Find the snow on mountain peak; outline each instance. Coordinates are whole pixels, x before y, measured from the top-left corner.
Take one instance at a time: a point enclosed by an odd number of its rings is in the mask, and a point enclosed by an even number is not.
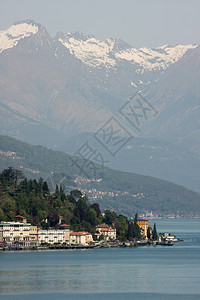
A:
[[[5,50],[13,47],[16,46],[19,41],[20,40],[33,34],[36,34],[38,31],[38,27],[36,24],[24,22],[25,23],[18,23],[14,25],[12,25],[9,29],[2,31],[0,31],[0,53]]]
[[[139,69],[138,71],[149,70],[156,70],[165,69],[171,64],[177,61],[185,54],[187,50],[196,48],[198,45],[177,45],[173,47],[166,45],[153,49],[142,47],[144,48],[137,49],[119,39],[113,39],[109,38],[104,41],[98,41],[95,37],[91,36],[86,36],[81,33],[77,33],[73,34],[66,34],[59,37],[59,41],[67,48],[69,49],[70,53],[80,60],[85,64],[91,67],[97,67],[106,66],[106,68],[114,67],[118,62],[124,60],[129,61],[134,64],[138,65]]]
[[[169,65],[174,63],[180,59],[185,54],[187,50],[196,48],[198,45],[177,45],[173,47],[168,45],[161,46],[154,49],[146,48],[145,47],[137,49],[126,43],[120,39],[115,39],[109,38],[104,41],[100,41],[91,35],[86,35],[80,32],[76,32],[74,33],[57,33],[56,39],[65,47],[70,51],[70,53],[87,65],[94,68],[105,68],[107,69],[112,68],[124,61],[128,61],[136,66],[136,72],[143,72],[146,70],[157,70],[166,69]],[[38,40],[44,36],[47,36],[47,32],[45,28],[39,24],[37,24],[32,20],[28,20],[16,23],[8,29],[4,31],[0,31],[0,53],[5,50],[16,46],[20,40],[35,34],[39,32]]]
[[[115,55],[118,59],[124,59],[137,64],[143,69],[150,70],[155,69],[153,70],[165,69],[171,64],[176,62],[177,61],[185,54],[187,50],[196,48],[198,46],[196,45],[178,45],[173,47],[167,46],[169,45],[165,45],[154,49],[146,48],[145,47],[138,49],[132,48],[128,49],[125,51],[121,51]]]
[[[86,64],[92,67],[99,67],[102,65],[110,66],[114,66],[116,62],[113,58],[109,57],[109,54],[112,50],[114,45],[114,41],[111,39],[105,40],[107,41],[102,42],[96,39],[92,36],[84,36],[84,39],[80,39],[80,34],[78,39],[76,38],[78,34],[72,35],[66,34],[61,37],[59,37],[59,40],[63,45],[64,46],[69,49],[70,53],[74,55],[74,56],[82,61]]]

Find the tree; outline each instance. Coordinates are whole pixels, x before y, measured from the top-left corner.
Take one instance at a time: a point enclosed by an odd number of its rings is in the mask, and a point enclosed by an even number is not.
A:
[[[33,191],[34,189],[34,183],[32,179],[31,178],[28,182],[28,189],[29,193]]]
[[[47,217],[47,218],[49,222],[51,227],[53,227],[57,225],[59,221],[59,216],[57,212],[58,211],[53,210],[51,211],[50,211]]]
[[[112,225],[116,218],[116,213],[109,210],[105,210],[104,212],[104,216],[103,220],[106,224],[111,225]]]
[[[0,223],[2,220],[3,222],[5,218],[3,210],[0,208]]]
[[[101,216],[101,211],[98,203],[93,203],[91,206],[91,208],[95,210],[97,214],[97,217]]]
[[[22,171],[17,169],[13,169],[12,167],[7,168],[9,169],[4,169],[1,175],[1,183],[2,181],[4,185],[5,183],[9,184],[10,183],[15,185],[16,187],[18,183],[18,182],[20,179],[24,179],[25,178]]]
[[[9,169],[4,169],[1,175],[2,177],[3,175],[6,184],[14,183],[14,169],[11,167],[7,168]]]
[[[60,194],[59,188],[57,183],[56,186],[55,193],[58,197]]]
[[[2,174],[0,174],[1,185],[4,189],[5,185],[5,178],[3,172]]]
[[[27,194],[27,196],[29,192],[28,189],[28,181],[26,177],[24,180],[20,182],[20,187],[21,191]]]
[[[89,222],[93,227],[96,226],[97,222],[97,214],[95,210],[91,208],[88,213],[88,220]]]
[[[137,224],[138,218],[138,216],[136,212],[134,220],[134,224]]]
[[[43,186],[44,182],[42,177],[40,177],[38,181],[38,191],[41,192],[43,191]]]
[[[117,217],[115,221],[115,225],[117,236],[120,239],[125,236],[127,236],[128,229],[128,225],[127,218],[125,216],[121,215],[117,216]]]
[[[43,192],[44,194],[48,194],[49,193],[49,189],[48,185],[46,181],[44,181],[43,186]]]
[[[88,213],[90,206],[88,200],[88,198],[87,197],[83,197],[79,199],[77,203],[76,201],[76,206],[74,210],[75,214],[75,216],[77,216],[80,220],[80,222],[85,221],[83,220],[88,221]]]
[[[58,185],[56,185],[57,187],[56,188],[56,192],[59,197],[60,194],[60,198],[63,203],[66,199],[65,190],[65,186],[62,184],[60,184],[60,190],[58,194]]]
[[[147,232],[147,238],[150,239],[151,237],[151,229],[152,228],[148,227]]]
[[[130,224],[129,222],[127,234],[127,239],[130,240],[133,238],[134,225],[132,222]]]
[[[141,231],[139,226],[136,222],[136,224],[134,224],[134,238],[139,239],[137,240],[141,239]]]
[[[73,190],[70,192],[70,196],[76,201],[78,200],[82,197],[82,193],[78,190]]]
[[[154,227],[152,233],[152,238],[153,240],[157,240],[158,238],[158,236],[156,228],[156,223],[154,223]]]
[[[38,187],[38,183],[36,179],[33,180],[33,181],[35,193],[36,197],[39,191]]]
[[[18,183],[18,179],[19,181],[21,178],[21,180],[25,178],[25,176],[24,176],[22,171],[20,170],[14,169],[13,172],[14,172],[13,176],[14,176],[15,185],[19,184]]]
[[[130,222],[129,223],[128,228],[127,237],[129,240],[132,239],[139,239],[137,240],[141,239],[141,233],[139,225],[134,221],[134,222],[132,221]],[[134,219],[137,220],[137,218]]]

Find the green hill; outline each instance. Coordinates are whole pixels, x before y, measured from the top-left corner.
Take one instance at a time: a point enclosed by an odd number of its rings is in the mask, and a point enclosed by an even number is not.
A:
[[[90,161],[85,160],[40,146],[34,146],[6,136],[0,136],[0,171],[10,166],[22,171],[26,177],[39,179],[41,177],[48,182],[49,187],[54,191],[56,184],[61,183],[65,185],[67,192],[73,189],[79,189],[84,193],[86,193],[91,202],[98,202],[103,210],[107,208],[132,217],[136,212],[140,213],[151,212],[162,215],[169,214],[176,214],[184,216],[195,216],[200,215],[200,194],[189,190],[181,186],[162,180],[147,176],[113,170],[96,164],[90,163]]]

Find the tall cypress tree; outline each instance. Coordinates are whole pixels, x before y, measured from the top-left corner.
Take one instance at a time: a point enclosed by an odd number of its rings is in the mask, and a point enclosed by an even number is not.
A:
[[[154,227],[152,232],[152,236],[153,240],[157,240],[158,238],[158,236],[156,228],[156,223],[154,223]]]
[[[128,227],[127,238],[129,240],[133,238],[134,232],[134,224],[133,223],[129,223]]]
[[[150,227],[148,227],[147,232],[147,238],[150,239],[151,237],[151,232]]]
[[[43,193],[49,194],[47,193],[49,193],[49,189],[48,185],[46,181],[44,181],[43,186]]]
[[[138,218],[138,216],[136,212],[134,220],[134,224],[137,224]]]

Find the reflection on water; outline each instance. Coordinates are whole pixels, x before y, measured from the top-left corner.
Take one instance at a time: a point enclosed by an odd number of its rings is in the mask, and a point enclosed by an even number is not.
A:
[[[66,295],[71,295],[69,299],[79,299],[74,296],[81,293],[82,300],[84,295],[93,295],[96,299],[108,299],[101,296],[106,292],[110,299],[122,299],[118,296],[126,292],[126,300],[131,295],[137,295],[137,299],[143,299],[148,295],[152,299],[173,299],[178,294],[181,298],[176,299],[198,299],[195,294],[200,295],[200,240],[198,231],[193,232],[194,223],[200,227],[200,221],[186,222],[187,231],[183,231],[184,227],[184,220],[181,224],[173,229],[181,228],[181,238],[185,237],[185,241],[179,243],[172,247],[164,247],[160,246],[152,247],[125,248],[109,249],[98,249],[90,251],[75,251],[17,252],[7,252],[0,253],[0,288],[1,294],[5,299],[9,299],[9,294],[15,294],[15,300],[18,294],[24,300],[29,295],[30,299],[41,299],[46,296],[44,299],[53,299],[53,295],[59,292],[59,297]],[[177,221],[167,220],[170,224],[171,228],[176,225]],[[191,222],[191,233],[188,232],[188,227]],[[163,297],[157,298],[159,292]],[[163,298],[168,294],[170,298]],[[47,295],[49,292],[52,298]],[[186,294],[183,298],[181,294]],[[170,231],[174,233],[175,229]]]

